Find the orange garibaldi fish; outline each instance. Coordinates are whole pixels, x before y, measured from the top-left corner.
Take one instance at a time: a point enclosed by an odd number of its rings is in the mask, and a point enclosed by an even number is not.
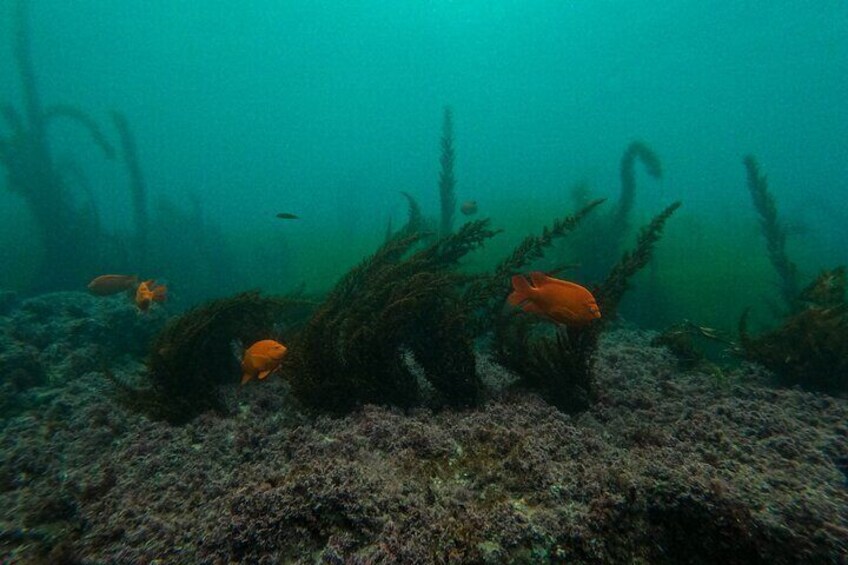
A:
[[[134,275],[110,275],[99,276],[93,279],[87,286],[90,293],[99,296],[107,296],[130,290],[138,283],[138,277]]]
[[[521,307],[525,311],[545,317],[555,322],[565,324],[569,326],[581,326],[601,317],[600,311],[594,297],[589,290],[575,283],[551,277],[541,272],[536,271],[530,273],[531,285],[524,276],[518,275],[512,277],[513,292],[509,296],[507,300],[512,305]]]
[[[245,350],[242,361],[242,375],[241,384],[243,385],[255,377],[261,380],[267,377],[269,374],[278,369],[284,356],[287,354],[287,348],[282,344],[273,340],[262,340],[255,343]]]
[[[147,280],[139,284],[135,296],[135,304],[142,312],[146,312],[149,308],[153,301],[160,302],[164,302],[167,297],[167,287],[164,285],[156,285],[154,280]]]

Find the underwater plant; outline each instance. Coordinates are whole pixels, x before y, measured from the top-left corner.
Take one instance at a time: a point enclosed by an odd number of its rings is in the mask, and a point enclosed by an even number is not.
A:
[[[665,223],[676,210],[681,206],[681,202],[677,201],[668,206],[641,229],[637,239],[635,248],[631,251],[625,252],[611,270],[595,293],[606,320],[614,319],[620,302],[625,292],[629,289],[630,279],[650,262],[655,245],[661,237]]]
[[[133,249],[134,265],[137,271],[146,271],[148,259],[148,240],[149,222],[147,206],[147,190],[145,181],[139,161],[136,143],[125,116],[115,110],[112,114],[113,121],[118,132],[121,144],[121,154],[128,172],[132,199],[135,234],[131,247]]]
[[[845,296],[846,284],[846,272],[844,266],[822,273],[792,301],[797,307],[784,320],[781,327],[756,337],[749,336],[747,329],[747,315],[742,315],[739,326],[740,344],[744,355],[747,359],[760,363],[775,373],[779,383],[785,386],[799,385],[806,389],[841,394],[848,392],[848,303]]]
[[[641,230],[634,249],[624,253],[603,282],[594,292],[603,317],[590,325],[565,327],[557,325],[551,330],[549,322],[515,312],[504,313],[496,318],[493,345],[495,357],[501,364],[515,372],[519,377],[518,386],[539,392],[545,399],[566,412],[578,412],[584,410],[595,400],[597,392],[592,373],[592,368],[600,334],[611,320],[615,320],[618,306],[629,285],[629,279],[648,264],[666,221],[681,206],[678,201],[666,208]]]
[[[17,69],[24,103],[22,113],[9,103],[1,109],[10,135],[0,137],[0,163],[7,172],[7,188],[23,199],[38,227],[44,252],[40,273],[34,280],[44,289],[62,288],[79,282],[96,259],[99,239],[102,229],[95,214],[91,214],[91,206],[78,206],[72,197],[69,188],[69,180],[62,170],[79,171],[74,166],[64,169],[58,165],[51,151],[48,131],[57,120],[71,120],[85,130],[107,159],[114,159],[114,150],[95,121],[89,115],[74,107],[66,105],[43,106],[38,87],[32,58],[28,18],[28,1],[18,0],[13,7],[13,54]]]
[[[226,409],[220,389],[222,385],[237,384],[241,373],[238,359],[234,354],[233,346],[240,343],[245,345],[271,337],[287,340],[311,311],[312,305],[308,302],[292,297],[274,298],[261,296],[258,292],[246,292],[231,297],[212,301],[197,307],[170,321],[154,339],[147,360],[148,387],[137,388],[121,381],[112,374],[112,380],[118,387],[119,397],[124,403],[157,419],[162,419],[175,424],[182,424],[209,410],[225,413]]]
[[[794,263],[790,261],[786,252],[786,230],[784,226],[779,220],[774,198],[768,188],[767,177],[761,173],[757,161],[752,155],[744,157],[744,163],[747,174],[747,184],[755,208],[760,217],[760,227],[766,242],[769,259],[778,276],[781,296],[788,311],[794,311],[798,306],[796,302],[798,295],[799,287],[797,277],[797,269]]]
[[[453,116],[451,108],[446,106],[443,111],[442,137],[440,143],[441,150],[440,159],[439,191],[441,212],[440,235],[444,236],[452,232],[453,226],[453,219],[456,206],[454,165],[455,159],[453,128]]]
[[[496,265],[491,274],[480,276],[468,286],[465,292],[464,302],[473,306],[477,313],[475,321],[478,335],[490,328],[491,320],[497,317],[503,308],[503,303],[510,289],[510,278],[531,263],[544,257],[545,253],[556,241],[573,233],[600,204],[604,203],[605,199],[595,199],[587,203],[575,213],[552,221],[551,227],[545,226],[540,235],[528,235],[516,246],[511,254]]]
[[[756,159],[749,155],[744,158],[747,175],[747,184],[756,210],[760,217],[760,227],[765,238],[769,259],[779,279],[779,287],[784,306],[784,313],[781,326],[756,337],[749,336],[747,325],[748,310],[741,317],[739,323],[740,344],[739,351],[746,359],[762,364],[776,375],[778,383],[785,386],[798,385],[806,389],[842,394],[848,391],[848,306],[845,295],[846,273],[843,266],[822,273],[806,287],[799,291],[798,270],[786,252],[786,227],[779,219],[774,197],[769,190],[766,176],[761,173]]]
[[[291,348],[291,384],[293,394],[306,405],[319,410],[341,413],[365,403],[389,404],[404,407],[411,406],[420,400],[422,391],[418,378],[404,356],[408,350],[421,370],[422,375],[444,402],[456,405],[472,404],[478,400],[479,388],[473,352],[473,336],[466,321],[470,311],[457,290],[464,277],[455,271],[460,259],[497,233],[489,228],[487,219],[465,224],[457,231],[412,254],[410,250],[424,235],[416,234],[393,238],[342,278],[296,338]]]
[[[635,167],[637,161],[642,163],[648,175],[655,179],[662,179],[662,167],[658,156],[648,145],[641,141],[634,141],[629,144],[621,158],[620,167],[620,182],[621,186],[619,199],[613,212],[611,226],[614,231],[610,234],[613,244],[617,247],[621,245],[628,230],[635,197],[636,182]]]
[[[425,217],[418,202],[413,195],[405,191],[400,191],[400,194],[407,200],[408,210],[408,214],[407,221],[401,229],[397,231],[393,231],[390,217],[387,227],[385,239],[386,242],[394,238],[403,238],[415,234],[423,234],[422,242],[429,238],[430,235],[435,233],[435,228],[432,224],[431,220]]]
[[[620,160],[620,188],[619,197],[612,210],[604,214],[589,219],[582,230],[574,235],[562,251],[565,255],[581,258],[579,269],[582,278],[588,280],[601,280],[617,261],[631,228],[631,218],[635,201],[636,181],[636,163],[642,163],[648,175],[655,179],[662,179],[662,167],[658,155],[643,141],[632,141],[625,150]],[[570,188],[570,198],[578,207],[583,205],[591,198],[591,192],[586,182],[579,182]]]

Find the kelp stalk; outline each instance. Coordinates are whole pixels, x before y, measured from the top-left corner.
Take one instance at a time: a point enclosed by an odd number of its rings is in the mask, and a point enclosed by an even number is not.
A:
[[[747,174],[747,184],[756,210],[760,217],[760,226],[766,242],[769,259],[779,278],[781,296],[789,311],[796,310],[798,293],[797,268],[789,259],[785,249],[786,233],[784,228],[779,221],[775,200],[768,188],[767,177],[760,173],[758,164],[753,156],[745,156],[744,163]]]

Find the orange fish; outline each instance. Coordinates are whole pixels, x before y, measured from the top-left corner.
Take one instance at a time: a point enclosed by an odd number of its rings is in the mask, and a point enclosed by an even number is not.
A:
[[[135,302],[140,311],[145,312],[148,310],[152,302],[164,302],[167,297],[167,287],[164,285],[156,285],[154,280],[148,280],[140,283],[136,289]]]
[[[524,276],[518,275],[512,277],[513,292],[508,296],[508,302],[512,305],[521,307],[525,311],[545,317],[555,322],[573,326],[581,326],[601,317],[600,310],[594,297],[589,290],[575,283],[551,277],[541,272],[530,272],[531,286]]]
[[[477,202],[474,200],[470,200],[465,202],[461,204],[460,210],[463,215],[469,216],[475,214],[478,210]]]
[[[245,350],[242,361],[242,375],[241,384],[243,385],[255,377],[261,380],[267,377],[269,374],[278,369],[284,356],[287,354],[287,348],[282,344],[273,340],[262,340],[255,343]]]
[[[87,286],[90,293],[99,296],[107,296],[130,290],[138,283],[138,277],[134,275],[102,275],[93,279]]]

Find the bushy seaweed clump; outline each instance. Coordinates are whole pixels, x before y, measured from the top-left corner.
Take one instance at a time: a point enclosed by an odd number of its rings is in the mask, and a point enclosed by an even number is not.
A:
[[[262,297],[256,292],[247,292],[228,298],[215,300],[195,308],[170,322],[154,340],[147,362],[149,386],[141,389],[133,388],[113,377],[121,392],[123,400],[132,407],[145,412],[152,417],[182,424],[207,410],[226,411],[219,386],[237,383],[240,375],[238,358],[234,355],[233,344],[247,345],[262,339],[277,339],[286,342],[291,332],[295,331],[298,320],[305,318],[310,309],[309,303],[291,298],[276,298]]]
[[[780,383],[787,386],[798,385],[809,389],[841,394],[848,392],[848,304],[845,297],[846,279],[845,267],[824,272],[792,301],[797,307],[783,322],[781,327],[757,337],[751,337],[747,332],[745,315],[740,322],[740,341],[744,354],[748,359],[761,363],[775,373]]]
[[[299,335],[292,349],[292,391],[305,405],[333,412],[342,412],[364,403],[374,403],[411,406],[421,398],[420,383],[403,354],[408,350],[422,370],[424,377],[445,402],[456,405],[476,403],[479,391],[473,352],[473,336],[467,323],[470,312],[457,290],[464,277],[455,271],[460,259],[496,233],[483,220],[467,223],[456,232],[411,255],[409,251],[421,238],[422,234],[402,235],[393,239],[342,278]]]
[[[596,398],[596,389],[592,375],[592,368],[599,337],[605,325],[616,317],[617,308],[632,276],[648,264],[666,221],[681,205],[675,202],[654,218],[652,222],[641,230],[635,250],[625,253],[594,294],[604,316],[601,320],[584,327],[556,327],[551,331],[548,322],[513,312],[500,316],[495,326],[494,350],[497,361],[519,374],[519,385],[539,392],[550,402],[569,413],[586,409]]]

